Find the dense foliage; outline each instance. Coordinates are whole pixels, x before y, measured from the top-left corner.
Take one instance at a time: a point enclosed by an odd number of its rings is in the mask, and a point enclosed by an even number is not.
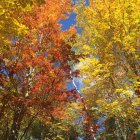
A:
[[[89,140],[129,140],[140,139],[140,49],[140,0],[92,0],[88,1],[80,0],[73,1],[69,0],[1,0],[0,3],[0,125],[0,140],[7,140],[76,140],[80,139]],[[62,31],[60,21],[67,19],[72,12],[76,12],[76,26],[71,26],[69,30]],[[82,80],[84,85],[82,89],[79,89],[75,79]]]
[[[102,135],[98,135],[102,139],[106,138],[111,139],[121,140],[119,139],[127,140],[131,139],[139,130],[140,112],[139,110],[140,102],[140,48],[140,1],[138,0],[95,0],[97,1],[91,0],[89,6],[85,6],[81,5],[77,10],[78,15],[77,20],[78,25],[82,30],[77,46],[79,50],[85,57],[81,62],[78,67],[81,71],[81,75],[83,75],[83,79],[84,85],[83,91],[88,108],[91,112],[93,117],[97,118],[97,120],[103,117],[105,118],[104,127],[105,125],[105,130]]]

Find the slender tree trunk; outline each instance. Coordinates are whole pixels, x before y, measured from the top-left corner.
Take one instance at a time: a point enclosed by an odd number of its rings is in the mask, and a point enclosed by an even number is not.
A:
[[[13,118],[13,124],[12,124],[9,136],[8,140],[17,140],[18,138],[20,128],[21,124],[22,121],[26,110],[24,105],[22,103],[22,106],[18,107],[19,108],[15,110]]]
[[[86,134],[85,139],[86,140],[97,140],[94,132],[94,130],[91,126],[90,130],[91,132],[90,136],[89,134]],[[75,88],[75,89],[81,98],[82,99],[83,99],[82,95],[78,89],[73,78],[74,77],[71,77],[73,85]],[[86,105],[84,101],[85,100],[81,100],[84,106],[84,110],[86,113],[87,116],[88,114],[88,110]]]
[[[6,106],[8,102],[10,99],[10,95],[5,95],[2,100],[2,104],[3,104],[0,110],[0,120],[1,120],[5,111]]]

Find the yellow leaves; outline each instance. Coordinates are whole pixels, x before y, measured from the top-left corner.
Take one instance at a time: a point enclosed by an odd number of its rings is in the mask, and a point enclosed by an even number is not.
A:
[[[3,0],[1,1],[0,2],[0,20],[1,18],[0,23],[0,37],[4,37],[2,38],[1,39],[1,46],[7,45],[12,39],[12,37],[16,36],[20,36],[27,33],[27,29],[25,25],[23,24],[22,17],[23,12],[27,11],[24,9],[26,9],[19,0],[14,0],[6,1],[8,0]],[[26,2],[28,9],[27,7],[28,11],[30,6],[30,0]]]
[[[62,138],[62,135],[57,135],[56,140],[64,140],[64,138]]]
[[[134,73],[131,71],[127,73],[129,77],[129,78],[133,79],[133,80],[135,84],[135,80],[136,82],[139,78],[139,76],[138,76]]]
[[[67,110],[74,110],[72,109],[76,110],[74,109],[78,110],[81,110],[83,108],[83,104],[80,102],[76,103],[72,103],[70,104],[70,108]]]
[[[91,55],[95,52],[94,51],[90,46],[86,45],[85,45],[82,47],[82,51],[84,55]]]
[[[134,93],[133,92],[131,89],[123,89],[119,88],[121,89],[115,89],[115,93],[117,94],[118,93],[126,96],[127,97],[132,97]]]
[[[32,10],[31,4],[30,3],[26,3],[26,7],[22,10],[25,12],[28,12]]]
[[[26,34],[27,32],[27,30],[28,28],[16,19],[13,19],[13,23],[16,27],[15,31],[16,30],[17,31],[17,35]]]
[[[139,68],[140,52],[139,50],[140,46],[139,42],[140,12],[140,1],[138,0],[99,0],[91,0],[89,5],[85,7],[79,7],[77,18],[78,26],[82,28],[82,34],[79,38],[80,41],[78,42],[80,47],[78,48],[87,58],[80,59],[80,63],[77,67],[81,70],[80,73],[83,77],[84,87],[82,92],[85,96],[85,101],[88,107],[92,109],[97,113],[97,117],[101,114],[107,115],[107,119],[112,117],[116,120],[123,120],[127,125],[136,124],[138,121],[139,111],[136,109],[140,106],[139,93],[139,84],[136,84],[139,79]],[[95,110],[97,106],[98,110]],[[92,114],[93,116],[96,114]]]
[[[58,129],[65,131],[68,131],[67,125],[64,126],[63,123],[65,122],[60,122],[53,124],[52,127]]]
[[[53,72],[55,71],[50,71],[48,74],[49,77],[56,78],[57,77],[55,73]]]
[[[60,122],[52,122],[51,126],[49,128],[49,132],[47,132],[47,136],[52,136],[53,135],[55,136],[51,137],[52,140],[65,140],[64,137],[63,133],[67,133],[67,131],[69,131],[68,123],[67,123],[63,121],[58,121]],[[46,140],[50,140],[50,138],[46,138],[44,139]]]
[[[79,66],[81,70],[81,75],[85,76],[84,81],[85,83],[89,83],[93,81],[91,80],[99,80],[100,77],[103,81],[103,79],[109,77],[110,75],[109,70],[109,66],[110,68],[113,64],[114,63],[110,62],[105,65],[100,63],[98,59],[94,58],[87,58],[84,60],[85,59],[80,59],[80,62]]]
[[[131,104],[137,108],[138,107],[140,107],[140,98],[136,98],[133,102],[133,104]]]
[[[99,112],[106,114],[107,114],[111,117],[115,117],[114,116],[118,118],[123,118],[127,120],[128,118],[133,120],[137,118],[135,118],[137,115],[137,111],[131,106],[130,106],[128,101],[115,100],[115,101],[108,103],[105,101],[98,100],[97,103],[99,107]]]
[[[68,131],[68,127],[67,129],[64,125],[63,127],[61,123],[56,127],[64,131]]]
[[[110,103],[107,103],[105,100],[101,99],[103,100],[98,100],[96,101],[99,107],[99,112],[103,112],[109,114],[110,116],[117,115],[117,113],[121,112],[122,109],[121,108],[120,104],[117,100]]]
[[[134,82],[134,87],[137,88],[140,84],[140,82],[136,81],[140,78],[138,76],[135,83]]]
[[[92,9],[92,8],[88,6],[89,7],[86,7],[83,13],[83,14],[86,18],[90,19],[94,16],[95,12],[94,14],[94,9]]]

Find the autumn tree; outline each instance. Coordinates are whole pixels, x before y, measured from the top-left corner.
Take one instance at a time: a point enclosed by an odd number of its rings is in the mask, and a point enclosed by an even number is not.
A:
[[[139,95],[140,73],[140,44],[139,39],[140,31],[139,33],[140,25],[140,8],[140,1],[138,0],[90,0],[90,4],[86,6],[82,4],[75,10],[78,14],[77,19],[77,25],[81,28],[82,32],[79,36],[79,42],[74,46],[78,49],[78,53],[82,53],[85,57],[84,59],[80,59],[80,63],[77,67],[77,69],[81,69],[81,75],[83,76],[84,86],[83,92],[87,106],[90,111],[93,118],[98,119],[104,116],[106,117],[105,123],[106,129],[105,133],[105,137],[116,139],[120,140],[121,139],[125,140],[132,139],[139,129],[139,119],[140,111],[139,113],[140,100]]]
[[[57,23],[62,19],[67,18],[66,13],[69,15],[73,7],[70,0],[53,0],[49,1],[45,0],[41,2],[41,4],[35,1],[24,1],[26,2],[18,1],[1,1],[0,3],[3,10],[3,16],[1,24],[1,29],[4,31],[0,33],[2,37],[0,63],[0,120],[2,124],[0,134],[3,139],[12,140],[23,139],[26,134],[27,137],[27,133],[34,120],[37,119],[47,125],[48,122],[52,122],[56,120],[60,120],[69,118],[69,114],[65,112],[68,102],[73,99],[73,95],[72,91],[68,91],[67,86],[70,76],[71,65],[78,62],[78,57],[72,49],[72,45],[75,41],[75,29],[71,28],[67,31],[61,31],[61,25]]]

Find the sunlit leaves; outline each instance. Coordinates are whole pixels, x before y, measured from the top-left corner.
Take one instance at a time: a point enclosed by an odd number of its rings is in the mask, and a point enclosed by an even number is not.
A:
[[[21,134],[25,135],[23,129],[19,135],[20,128],[24,128],[23,124],[26,119],[31,118],[39,120],[46,125],[50,117],[52,122],[56,119],[60,120],[69,119],[71,115],[66,112],[69,102],[77,98],[72,95],[73,93],[67,89],[67,85],[70,79],[71,75],[70,73],[71,67],[74,63],[78,62],[78,57],[72,49],[72,44],[74,44],[75,39],[74,37],[76,32],[73,26],[69,31],[61,31],[61,25],[59,24],[59,20],[67,18],[66,14],[70,14],[73,8],[70,0],[63,1],[58,0],[48,1],[47,0],[41,1],[35,1],[37,0],[29,1],[14,0],[8,1],[2,0],[0,3],[2,10],[0,13],[1,18],[0,27],[1,44],[0,69],[0,92],[5,94],[0,94],[0,100],[2,104],[0,108],[1,112],[0,116],[3,120],[4,114],[11,112],[10,116],[6,118],[6,122],[10,122],[9,130],[9,134],[7,139],[17,139]],[[65,128],[54,126],[56,130],[61,131],[68,131]],[[59,136],[54,135],[53,139],[62,139],[62,135],[57,135]],[[73,96],[72,100],[69,96]],[[30,126],[30,119],[29,124],[25,124]]]
[[[83,76],[84,86],[83,93],[85,94],[85,98],[89,108],[97,107],[99,113],[97,117],[101,115],[106,115],[108,118],[113,117],[116,119],[121,119],[127,124],[128,119],[131,118],[130,124],[137,124],[137,115],[139,115],[139,111],[135,105],[134,107],[135,102],[139,97],[139,85],[135,84],[140,81],[139,80],[140,75],[139,70],[140,66],[139,61],[140,52],[139,47],[140,47],[139,40],[139,30],[140,24],[139,19],[140,15],[138,11],[140,11],[139,6],[140,4],[138,0],[129,1],[117,0],[112,1],[108,0],[96,0],[98,1],[91,0],[89,6],[80,5],[76,10],[78,14],[77,18],[77,22],[78,26],[82,29],[82,33],[77,44],[78,51],[83,53],[85,57],[81,60],[77,68],[81,69],[81,75]],[[129,135],[127,132],[124,134]]]

